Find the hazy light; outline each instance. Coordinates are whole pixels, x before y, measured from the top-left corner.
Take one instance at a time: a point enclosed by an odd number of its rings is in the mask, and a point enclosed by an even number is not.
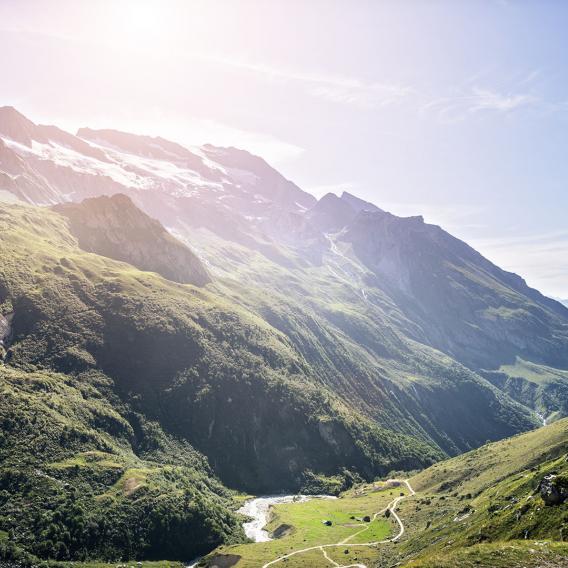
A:
[[[130,48],[153,49],[156,39],[163,38],[166,32],[164,18],[164,4],[154,0],[118,0],[107,5],[105,10],[106,26],[102,23],[102,30],[112,44]]]

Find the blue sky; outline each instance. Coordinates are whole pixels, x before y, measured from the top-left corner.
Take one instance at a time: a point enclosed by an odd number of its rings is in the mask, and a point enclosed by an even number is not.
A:
[[[559,1],[471,0],[456,1],[401,0],[221,1],[86,0],[64,1],[0,0],[0,65],[2,69],[1,104],[13,104],[35,121],[55,123],[72,130],[80,126],[113,127],[169,137],[181,142],[231,144],[260,153],[301,186],[317,194],[347,189],[397,214],[421,214],[465,240],[503,267],[516,272],[547,294],[568,298],[568,162],[566,155],[568,144],[568,3]]]

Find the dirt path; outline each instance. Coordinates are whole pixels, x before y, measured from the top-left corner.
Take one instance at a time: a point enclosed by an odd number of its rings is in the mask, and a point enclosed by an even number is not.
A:
[[[355,533],[342,541],[337,543],[314,546],[298,550],[279,557],[263,565],[262,568],[267,568],[288,558],[307,552],[315,550],[320,550],[325,558],[336,568],[367,568],[366,564],[360,564],[340,565],[328,556],[326,549],[334,547],[343,546],[356,536],[363,533],[369,529],[370,525],[368,525],[363,529]],[[399,532],[394,537],[380,541],[362,543],[350,544],[350,547],[361,547],[378,545],[396,541],[402,537],[405,531],[404,524],[396,512],[396,508],[400,502],[408,496],[414,495],[415,493],[408,480],[391,479],[386,482],[395,482],[404,483],[407,487],[409,491],[409,495],[400,496],[396,498],[383,509],[377,512],[373,516],[373,521],[387,510],[389,510],[399,526]]]

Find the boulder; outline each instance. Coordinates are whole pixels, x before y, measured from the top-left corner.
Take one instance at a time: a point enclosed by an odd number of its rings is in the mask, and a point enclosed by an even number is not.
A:
[[[544,476],[539,485],[538,490],[541,497],[547,506],[552,506],[564,503],[568,497],[568,481],[565,477],[552,474]]]

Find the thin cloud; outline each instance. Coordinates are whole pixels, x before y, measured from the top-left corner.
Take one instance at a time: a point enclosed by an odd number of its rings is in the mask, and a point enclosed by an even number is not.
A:
[[[506,113],[536,105],[540,99],[528,93],[503,93],[485,88],[473,87],[469,93],[448,97],[442,97],[429,102],[422,107],[422,113],[434,112],[440,119],[452,122],[464,121],[468,116],[483,112]]]
[[[251,63],[247,61],[199,55],[198,58],[259,74],[269,79],[287,82],[296,82],[304,85],[307,93],[312,96],[332,102],[351,105],[369,109],[387,106],[401,102],[415,91],[411,86],[388,82],[367,82],[356,78],[312,72],[305,72],[280,68],[264,64]]]
[[[377,83],[365,84],[356,81],[353,85],[349,85],[325,84],[309,89],[309,93],[314,96],[333,102],[353,105],[369,109],[386,106],[399,103],[412,93],[412,88],[398,85],[381,84]]]
[[[507,112],[525,106],[534,104],[537,100],[534,96],[527,94],[503,94],[485,89],[475,88],[472,98],[471,104],[468,109],[468,112],[477,112],[485,110],[491,110],[503,112]]]

